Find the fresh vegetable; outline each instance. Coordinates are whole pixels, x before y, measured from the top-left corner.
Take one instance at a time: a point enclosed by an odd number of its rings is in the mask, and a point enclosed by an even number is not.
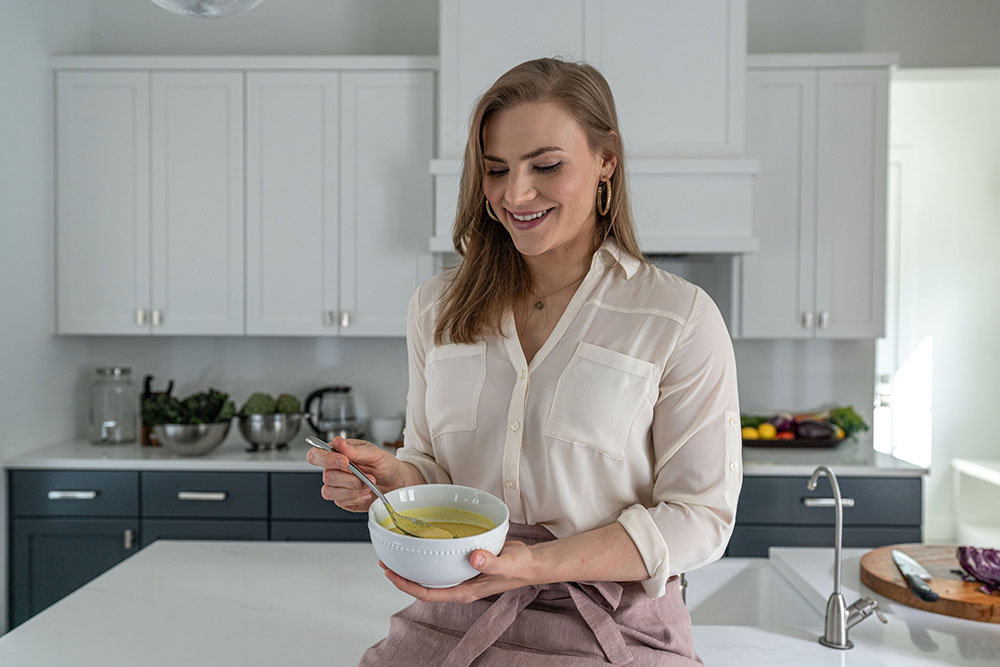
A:
[[[756,428],[751,426],[744,426],[741,430],[742,435],[742,439],[749,440],[755,440],[760,439],[760,435]]]
[[[301,402],[294,396],[286,393],[278,396],[276,403],[276,412],[286,414],[292,414],[301,413]]]
[[[798,439],[817,440],[826,440],[833,439],[835,435],[835,427],[826,422],[811,420],[798,422],[795,426],[795,434]]]
[[[850,406],[834,407],[829,412],[828,421],[836,425],[842,429],[846,437],[850,437],[854,442],[858,439],[853,435],[859,431],[869,431],[869,426],[857,412]]]
[[[741,427],[751,427],[755,428],[768,420],[768,416],[741,415]]]
[[[775,439],[777,435],[777,430],[775,426],[768,422],[764,422],[757,428],[760,438],[760,439],[767,440]]]
[[[989,548],[981,548],[965,546],[957,548],[957,555],[959,563],[965,572],[975,580],[983,584],[981,590],[988,594],[1000,593],[1000,550]]]
[[[271,395],[261,392],[255,392],[249,397],[240,410],[240,414],[246,415],[249,414],[272,414],[276,412],[276,401]]]
[[[789,413],[781,413],[768,419],[768,423],[772,424],[778,432],[788,432],[793,430],[794,422],[793,416]]]
[[[776,439],[783,440],[792,440],[796,437],[792,431],[782,431],[776,434]]]
[[[201,424],[225,422],[231,419],[235,412],[235,406],[226,393],[211,388],[202,392],[197,392],[183,399],[178,399],[167,393],[158,393],[142,400],[142,416],[144,423],[151,426],[168,423],[177,424]]]

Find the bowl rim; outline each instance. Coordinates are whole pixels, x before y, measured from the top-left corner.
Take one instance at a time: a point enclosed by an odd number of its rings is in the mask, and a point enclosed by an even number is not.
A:
[[[485,540],[502,529],[506,532],[509,526],[510,514],[509,509],[504,501],[490,492],[478,488],[455,484],[428,483],[401,487],[388,492],[392,493],[414,488],[446,487],[461,489],[486,495],[497,501],[504,511],[504,519],[493,528],[482,533],[466,537],[455,537],[451,541],[439,540],[435,542],[446,543],[453,549],[465,547]],[[383,541],[393,540],[404,546],[428,545],[428,539],[393,532],[381,525],[374,517],[374,509],[377,504],[381,506],[382,502],[377,496],[368,508],[368,522],[370,530],[374,530]]]

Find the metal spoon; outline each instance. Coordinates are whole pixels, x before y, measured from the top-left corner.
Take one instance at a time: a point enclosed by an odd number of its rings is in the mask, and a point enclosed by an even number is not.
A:
[[[433,539],[451,539],[455,537],[452,533],[424,521],[397,513],[383,494],[368,478],[365,474],[348,460],[348,469],[371,489],[384,504],[394,525],[405,534],[415,537]],[[334,452],[330,445],[311,435],[305,438],[308,443],[313,446],[329,452]]]

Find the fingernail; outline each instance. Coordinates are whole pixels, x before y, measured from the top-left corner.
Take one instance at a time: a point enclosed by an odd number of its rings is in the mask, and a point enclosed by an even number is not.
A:
[[[473,557],[472,564],[476,568],[483,566],[485,562],[485,558],[482,554],[478,554]]]

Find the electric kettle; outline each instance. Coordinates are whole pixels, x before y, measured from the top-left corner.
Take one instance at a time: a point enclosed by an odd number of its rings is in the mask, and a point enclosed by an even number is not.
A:
[[[327,442],[332,441],[338,435],[345,438],[357,438],[363,436],[356,417],[354,397],[349,386],[341,385],[336,385],[318,389],[310,394],[306,399],[304,407],[307,421],[316,433]]]

